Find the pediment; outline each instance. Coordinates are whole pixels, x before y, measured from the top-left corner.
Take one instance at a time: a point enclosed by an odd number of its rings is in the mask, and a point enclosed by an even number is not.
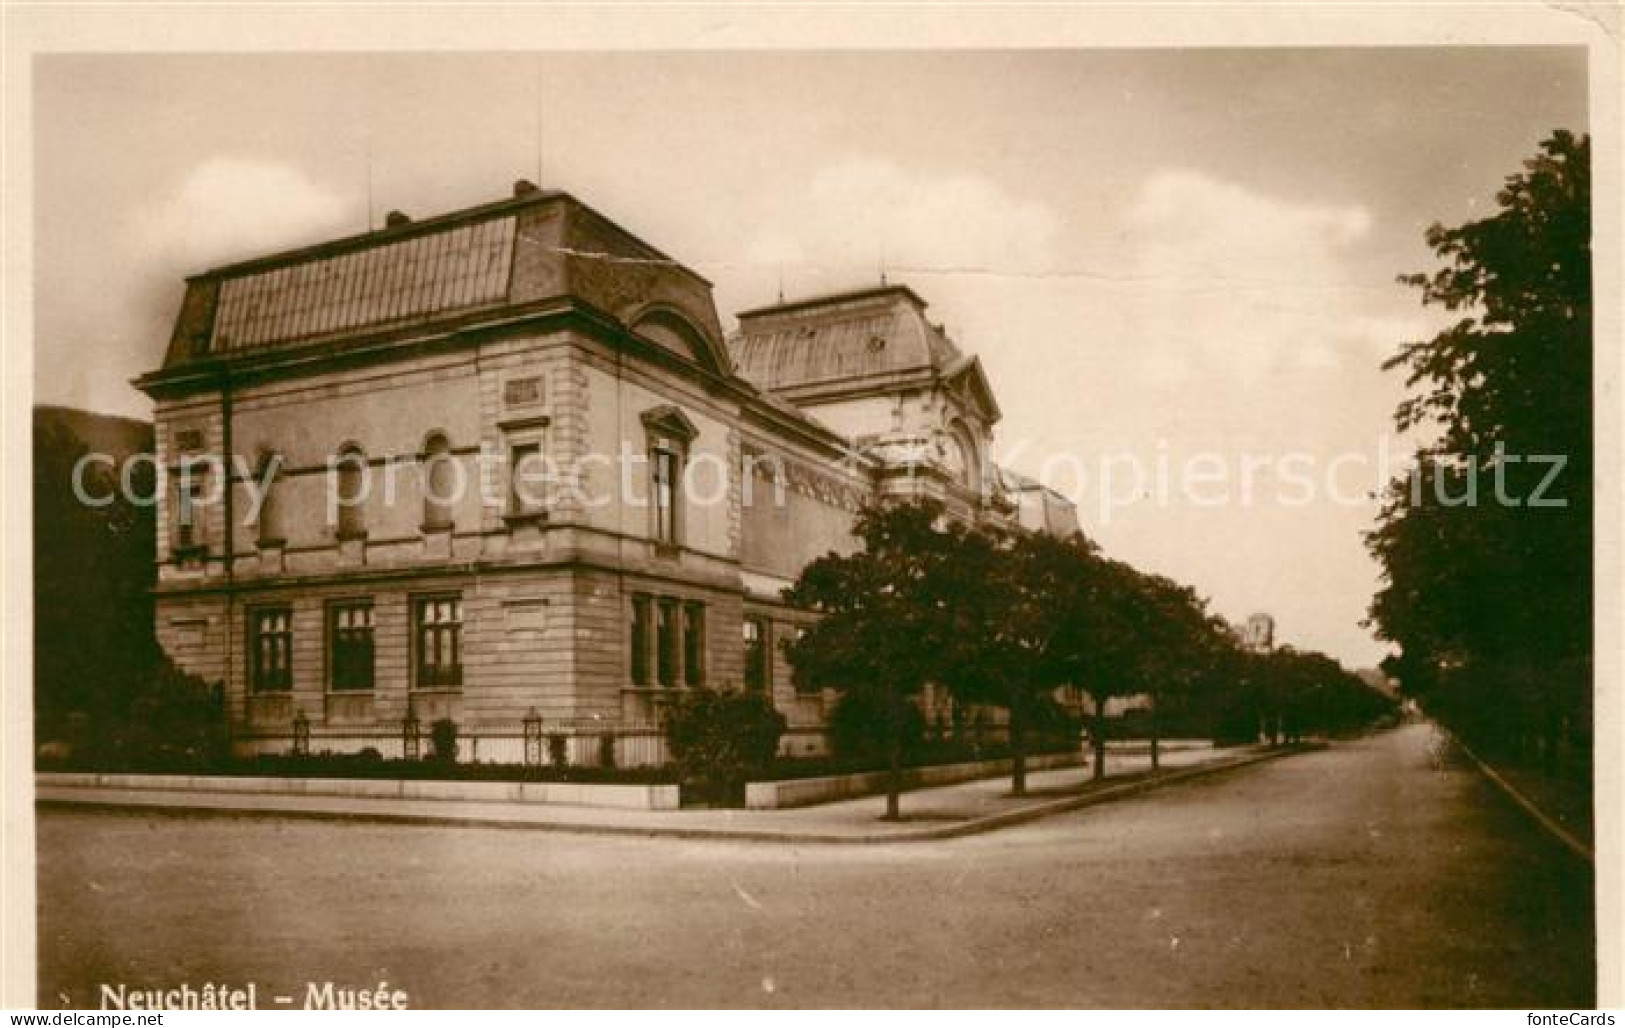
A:
[[[957,367],[948,370],[943,379],[957,395],[989,425],[996,423],[1003,416],[978,357],[973,356],[966,359]]]
[[[651,434],[662,435],[680,440],[685,443],[692,441],[698,434],[698,428],[682,410],[673,405],[662,405],[643,412],[640,417],[645,427]]]

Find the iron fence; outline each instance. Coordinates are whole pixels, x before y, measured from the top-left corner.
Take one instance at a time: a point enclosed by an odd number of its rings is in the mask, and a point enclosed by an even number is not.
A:
[[[605,724],[601,722],[545,722],[528,718],[520,722],[489,724],[458,724],[456,739],[456,760],[461,763],[601,768],[610,766],[628,768],[662,766],[672,761],[663,728],[654,724]],[[378,726],[364,729],[302,725],[283,731],[256,730],[235,736],[234,748],[242,755],[356,755],[370,751],[387,760],[416,759],[434,754],[432,727],[422,722],[404,723],[393,728]]]

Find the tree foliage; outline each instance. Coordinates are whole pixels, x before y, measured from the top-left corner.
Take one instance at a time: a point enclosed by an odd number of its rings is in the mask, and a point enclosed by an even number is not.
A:
[[[894,727],[888,697],[874,690],[856,690],[842,693],[835,702],[828,719],[829,744],[838,758],[857,763],[883,763],[888,759],[894,730],[906,764],[916,763],[926,751],[927,725],[924,713],[914,704],[905,705],[901,722]]]
[[[1430,339],[1406,343],[1383,367],[1405,371],[1409,395],[1394,414],[1398,428],[1435,433],[1418,451],[1416,475],[1393,482],[1368,545],[1383,567],[1384,582],[1369,611],[1378,633],[1402,648],[1391,669],[1438,714],[1492,744],[1524,749],[1533,744],[1551,758],[1561,737],[1580,738],[1588,733],[1592,605],[1592,327],[1589,138],[1559,131],[1503,186],[1494,215],[1450,229],[1435,224],[1426,235],[1441,267],[1400,278],[1421,292],[1422,302],[1462,316]]]
[[[850,555],[831,553],[810,563],[785,595],[788,601],[824,615],[787,649],[796,683],[803,687],[835,689],[845,694],[862,693],[873,708],[887,712],[876,730],[887,751],[890,773],[887,797],[887,817],[899,818],[908,700],[944,676],[954,622],[943,587],[949,579],[942,571],[953,548],[940,504],[926,501],[866,509],[856,520],[853,531],[863,547]]]
[[[60,408],[35,408],[33,444],[35,727],[43,764],[88,769],[185,770],[213,767],[226,757],[229,746],[219,684],[186,673],[161,653],[154,634],[155,526],[152,506],[137,501],[152,495],[154,474],[150,463],[137,462],[128,476],[116,462],[152,446],[149,426]],[[91,459],[93,445],[109,459]],[[74,493],[77,473],[82,495]]]
[[[62,411],[40,410],[34,415],[33,508],[35,703],[37,733],[42,742],[90,730],[87,723],[126,720],[144,685],[158,675],[157,650],[153,635],[153,602],[155,529],[152,508],[135,503],[121,490],[117,470],[101,460],[81,463],[92,451]],[[151,466],[130,480],[136,494],[151,495]],[[78,468],[84,494],[96,502],[88,505],[75,495],[74,478]]]
[[[946,639],[941,680],[958,702],[989,704],[1007,710],[1013,793],[1025,793],[1026,760],[1035,728],[1053,732],[1053,709],[1048,699],[1059,684],[1049,650],[1055,623],[1049,579],[1030,536],[991,526],[952,529],[945,541],[949,558],[939,564],[940,586],[951,628]]]
[[[1172,702],[1189,721],[1246,720],[1250,726],[1238,741],[1253,741],[1261,724],[1291,725],[1294,735],[1333,729],[1346,709],[1373,713],[1382,703],[1330,702],[1357,682],[1362,697],[1370,691],[1327,657],[1300,655],[1273,661],[1243,652],[1234,634],[1192,589],[1106,557],[1081,533],[1066,538],[953,519],[938,504],[918,502],[866,510],[856,524],[861,547],[849,555],[830,554],[810,564],[785,598],[824,616],[787,650],[798,683],[841,692],[833,726],[837,739],[864,740],[888,755],[895,773],[917,741],[923,721],[914,701],[929,683],[946,688],[958,705],[1002,707],[1007,713],[1015,793],[1023,792],[1025,760],[1033,736],[1058,729],[1055,696],[1071,688],[1089,695],[1095,716],[1095,774],[1103,774],[1106,737],[1105,707],[1113,697],[1145,694],[1154,698],[1153,727],[1163,702]],[[899,774],[894,774],[888,797],[888,817],[898,817]]]

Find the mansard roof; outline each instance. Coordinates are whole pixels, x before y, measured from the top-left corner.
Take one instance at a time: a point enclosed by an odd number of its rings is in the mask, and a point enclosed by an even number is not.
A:
[[[731,370],[709,282],[568,194],[519,183],[513,197],[416,222],[394,214],[384,229],[222,266],[191,278],[164,363],[165,371],[199,360],[229,360],[318,345],[341,350],[347,342],[439,324],[476,322],[531,309],[562,298],[582,302],[663,347],[725,375]]]
[[[963,355],[941,328],[926,317],[927,303],[906,285],[889,285],[797,300],[739,313],[739,330],[728,342],[737,372],[762,387],[791,395],[811,387],[876,380],[891,380],[920,372],[943,372],[963,361]]]
[[[923,381],[938,380],[966,390],[990,424],[1001,415],[978,358],[964,354],[941,327],[926,316],[927,303],[910,286],[887,285],[794,300],[739,313],[740,329],[727,341],[736,371],[762,388],[782,394],[793,402],[804,402],[846,394],[886,391]]]

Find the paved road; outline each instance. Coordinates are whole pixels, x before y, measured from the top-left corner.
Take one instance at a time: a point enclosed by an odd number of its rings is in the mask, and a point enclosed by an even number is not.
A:
[[[1427,726],[1414,727],[985,836],[935,843],[840,847],[608,838],[527,832],[48,811],[39,817],[41,1002],[95,1003],[98,983],[258,982],[260,995],[297,993],[307,980],[402,987],[422,1006],[1300,1006],[1590,1007],[1594,978],[1589,876],[1469,769],[1436,755]]]

